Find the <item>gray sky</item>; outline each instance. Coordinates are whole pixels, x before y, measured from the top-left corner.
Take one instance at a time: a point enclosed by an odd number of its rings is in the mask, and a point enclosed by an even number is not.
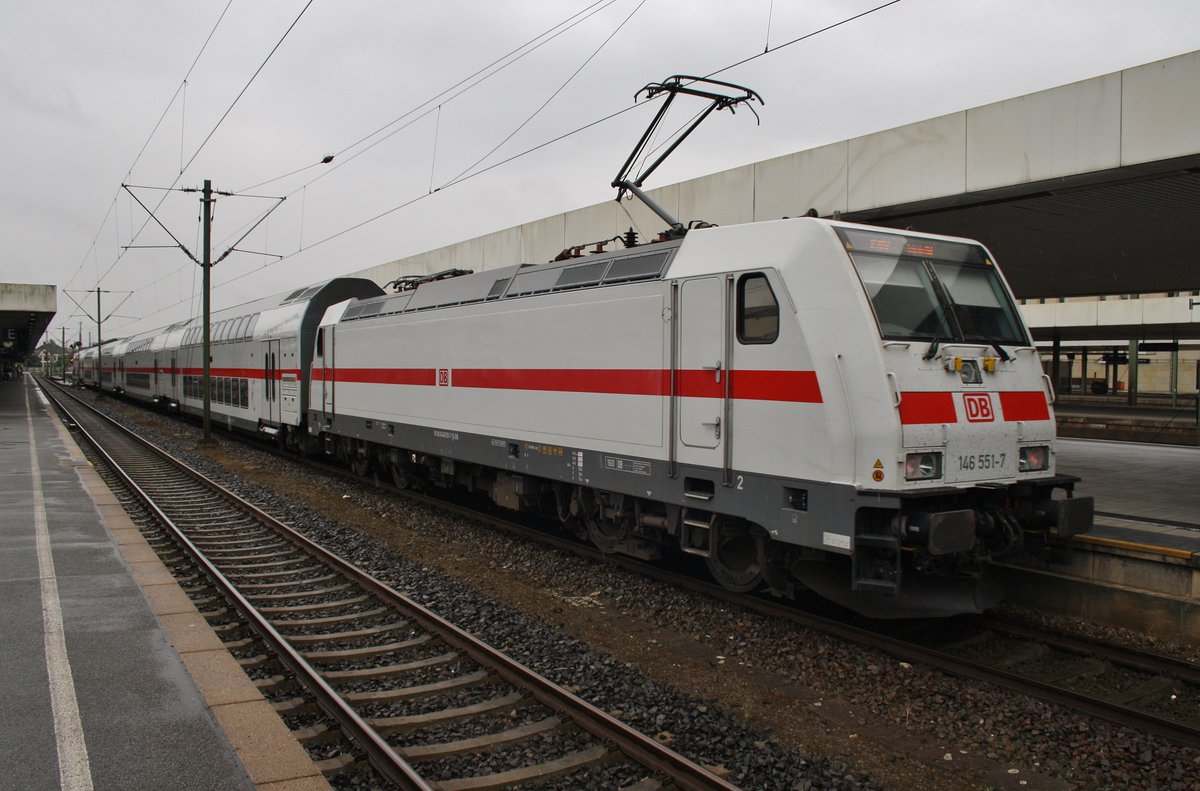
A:
[[[104,296],[106,338],[155,328],[199,310],[199,268],[178,249],[122,250],[122,246],[174,244],[119,185],[196,188],[208,177],[221,190],[288,199],[238,246],[262,254],[234,253],[214,268],[214,307],[223,307],[611,198],[610,182],[657,107],[645,105],[478,175],[474,173],[630,106],[637,88],[677,73],[706,75],[774,47],[778,49],[719,75],[762,94],[761,126],[749,112],[715,114],[646,184],[652,187],[1100,75],[1200,48],[1200,4],[1192,0],[1148,0],[1136,4],[1103,0],[904,0],[789,46],[780,45],[881,5],[886,0],[743,0],[521,0],[410,2],[375,0],[202,0],[160,3],[5,0],[0,37],[0,141],[7,160],[0,183],[1,281],[53,283],[60,288],[59,314],[49,330],[95,326],[62,290],[94,311],[96,285],[113,292]],[[199,253],[199,200],[195,193],[134,189],[181,243]],[[224,196],[216,203],[213,254],[224,252],[274,201]],[[560,34],[476,85],[472,75],[548,31]],[[701,106],[679,99],[671,130]]]

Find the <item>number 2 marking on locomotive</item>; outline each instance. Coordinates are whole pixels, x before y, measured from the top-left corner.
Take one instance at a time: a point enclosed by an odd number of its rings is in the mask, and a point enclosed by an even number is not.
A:
[[[743,490],[744,488],[743,484],[744,484],[744,475],[738,475],[737,477],[736,490]]]

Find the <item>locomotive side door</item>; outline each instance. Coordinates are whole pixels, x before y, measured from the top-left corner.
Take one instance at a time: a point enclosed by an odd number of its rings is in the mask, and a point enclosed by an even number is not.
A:
[[[726,440],[728,432],[728,375],[726,359],[726,302],[724,280],[718,277],[704,277],[683,282],[680,294],[680,310],[677,325],[679,354],[676,375],[676,389],[679,399],[679,439],[685,446],[702,449],[719,449]],[[721,466],[720,454],[713,454],[712,466]]]
[[[263,369],[262,408],[260,413],[264,422],[271,424],[278,424],[280,420],[280,404],[278,386],[278,364],[280,344],[280,340],[266,340],[261,343],[263,358]]]

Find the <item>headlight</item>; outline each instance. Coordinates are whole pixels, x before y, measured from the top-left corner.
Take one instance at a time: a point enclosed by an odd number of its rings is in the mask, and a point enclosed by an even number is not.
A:
[[[942,477],[942,454],[938,452],[907,454],[905,465],[905,480],[928,480]]]
[[[1019,455],[1019,472],[1028,472],[1044,470],[1048,468],[1049,464],[1049,450],[1048,446],[1031,446],[1020,448]]]

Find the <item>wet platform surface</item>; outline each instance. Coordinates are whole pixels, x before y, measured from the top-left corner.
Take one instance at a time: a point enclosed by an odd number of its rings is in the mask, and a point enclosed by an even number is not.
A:
[[[0,384],[0,463],[5,481],[0,497],[0,632],[0,696],[6,716],[0,717],[0,776],[9,788],[52,789],[62,787],[149,789],[178,788],[249,788],[251,782],[170,644],[102,522],[101,516],[76,471],[87,463],[70,454],[57,425],[29,380]]]
[[[1076,489],[1076,494],[1094,496],[1098,518],[1092,536],[1200,553],[1200,448],[1196,447],[1062,438],[1058,442],[1057,471],[1082,478]]]
[[[323,778],[174,581],[79,450],[30,377],[0,384],[0,620],[0,787],[16,789],[270,789],[274,791],[328,788]]]

